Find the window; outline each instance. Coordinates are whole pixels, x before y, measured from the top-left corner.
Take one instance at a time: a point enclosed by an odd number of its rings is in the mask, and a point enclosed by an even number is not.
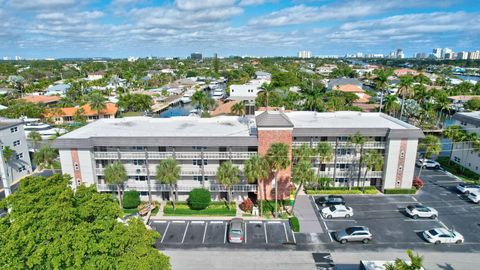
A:
[[[10,128],[11,133],[17,132],[18,131],[18,127],[14,127]]]
[[[219,152],[227,152],[227,147],[219,147]]]
[[[400,157],[402,160],[405,156],[405,152],[403,151],[401,151],[400,156]]]
[[[24,165],[20,167],[19,166],[17,170],[19,171],[17,172],[22,172],[26,170],[26,168]]]
[[[400,171],[402,171],[403,170],[403,166],[399,166],[398,169]]]
[[[74,164],[74,170],[78,171],[79,169],[79,165],[76,161]]]
[[[158,147],[158,151],[161,152],[166,152],[166,150],[167,150],[165,146],[161,147]]]
[[[192,149],[195,150],[205,150],[208,148],[204,146],[193,146]]]
[[[20,144],[20,140],[17,140],[13,142],[13,146],[19,146]]]
[[[202,160],[194,160],[193,159],[192,164],[195,165],[201,166],[202,164]],[[203,160],[203,165],[208,165],[208,164],[207,160]]]
[[[138,176],[134,176],[134,180],[139,181],[146,181],[147,180],[147,176],[140,176],[136,175]]]
[[[133,160],[133,165],[137,166],[141,166],[145,164],[145,161],[143,160]]]
[[[460,163],[461,161],[461,159],[456,156],[455,155],[454,160],[456,163]]]
[[[18,154],[16,155],[16,159],[18,160],[23,158],[23,153]]]
[[[202,176],[195,176],[192,178],[196,181],[202,181]],[[208,181],[208,179],[209,181],[208,176],[204,176],[203,179],[204,181]]]
[[[64,115],[63,120],[67,122],[68,121],[73,121],[73,117],[71,116],[65,116]]]

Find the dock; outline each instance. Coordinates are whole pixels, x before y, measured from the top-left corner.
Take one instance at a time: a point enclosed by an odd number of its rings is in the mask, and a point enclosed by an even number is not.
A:
[[[183,96],[181,93],[180,95],[176,95],[167,97],[163,102],[154,104],[151,108],[152,112],[155,113],[159,113],[164,111],[170,107],[170,106],[179,104],[181,99]]]

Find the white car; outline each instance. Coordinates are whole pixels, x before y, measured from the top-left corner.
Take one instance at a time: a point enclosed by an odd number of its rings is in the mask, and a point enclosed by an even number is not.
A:
[[[410,205],[405,208],[405,212],[411,217],[414,219],[416,219],[420,217],[423,218],[429,218],[434,219],[438,217],[438,211],[433,208],[422,205]]]
[[[462,193],[467,195],[471,192],[476,192],[480,191],[480,186],[478,185],[462,183],[461,183],[456,186],[457,190],[458,190]]]
[[[323,208],[321,211],[322,216],[329,219],[338,217],[347,218],[353,216],[353,209],[344,205],[331,205],[333,206]]]
[[[447,243],[453,243],[460,244],[464,242],[464,238],[461,234],[456,231],[443,228],[436,228],[428,230],[427,230],[423,232],[423,236],[428,242],[436,244]]]
[[[473,191],[468,194],[468,198],[473,202],[479,204],[480,202],[480,190],[478,191]]]
[[[418,167],[429,168],[439,169],[440,168],[440,164],[437,162],[433,160],[427,159],[418,159],[416,162],[416,164]]]

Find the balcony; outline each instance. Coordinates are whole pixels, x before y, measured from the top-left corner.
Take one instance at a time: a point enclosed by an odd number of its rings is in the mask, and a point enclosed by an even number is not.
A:
[[[181,176],[197,176],[202,175],[202,171],[201,168],[181,168],[180,175]],[[128,175],[133,175],[146,176],[147,174],[147,169],[143,167],[139,168],[126,167],[127,176]],[[216,170],[210,169],[205,169],[204,171],[204,175],[207,176],[215,176],[216,174]],[[104,169],[102,168],[96,168],[96,174],[99,175],[103,175],[104,173]],[[150,175],[153,176],[155,175],[155,168],[150,167]]]
[[[369,141],[364,144],[364,149],[384,149],[387,143],[383,142]],[[343,142],[338,142],[338,148],[352,148],[354,147],[353,143],[341,141]],[[304,144],[309,145],[310,145],[310,142],[306,141],[296,141],[292,143],[293,147],[299,147]],[[326,143],[330,144],[332,148],[335,148],[336,142],[332,141],[326,141]],[[312,144],[312,148],[313,148],[317,147],[318,143],[319,142],[313,142]]]
[[[148,152],[148,158],[152,160],[157,160],[170,158],[174,158],[180,160],[187,160],[202,159],[202,153],[200,152]],[[203,155],[204,159],[223,160],[227,160],[231,159],[238,160],[246,160],[253,156],[258,154],[255,152],[204,152]],[[120,152],[120,159],[124,160],[129,159],[133,160],[136,159],[145,159],[145,152]],[[94,159],[100,159],[115,160],[119,158],[119,152],[94,152]]]
[[[145,182],[127,182],[124,186],[124,190],[135,190],[144,192],[148,191],[148,184],[145,180]],[[240,184],[238,185],[234,185],[231,187],[231,191],[236,192],[257,192],[257,185],[251,184]],[[151,181],[150,185],[153,192],[166,192],[170,190],[170,186],[165,184],[161,184],[155,181]],[[210,185],[206,182],[205,188],[212,192],[225,192],[227,191],[225,187],[221,185],[215,184]],[[116,191],[116,186],[107,184],[97,184],[97,190],[106,192],[109,191]],[[199,188],[203,186],[201,184],[193,186],[183,185],[179,184],[176,189],[180,192],[188,192],[195,188]]]
[[[336,174],[336,178],[357,178],[358,176],[358,171],[339,171],[337,170]],[[382,178],[383,176],[383,171],[369,171],[366,176],[366,178]],[[323,177],[326,177],[333,178],[333,170],[326,172],[320,172],[319,176]],[[362,170],[361,176],[362,180],[365,175],[365,172]]]

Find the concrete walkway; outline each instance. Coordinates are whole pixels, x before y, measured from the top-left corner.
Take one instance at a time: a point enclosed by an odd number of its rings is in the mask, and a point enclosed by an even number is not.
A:
[[[323,231],[322,227],[318,219],[316,214],[316,210],[312,204],[311,200],[308,195],[298,195],[295,205],[294,212],[295,216],[299,219],[300,225],[300,233],[322,233]]]

